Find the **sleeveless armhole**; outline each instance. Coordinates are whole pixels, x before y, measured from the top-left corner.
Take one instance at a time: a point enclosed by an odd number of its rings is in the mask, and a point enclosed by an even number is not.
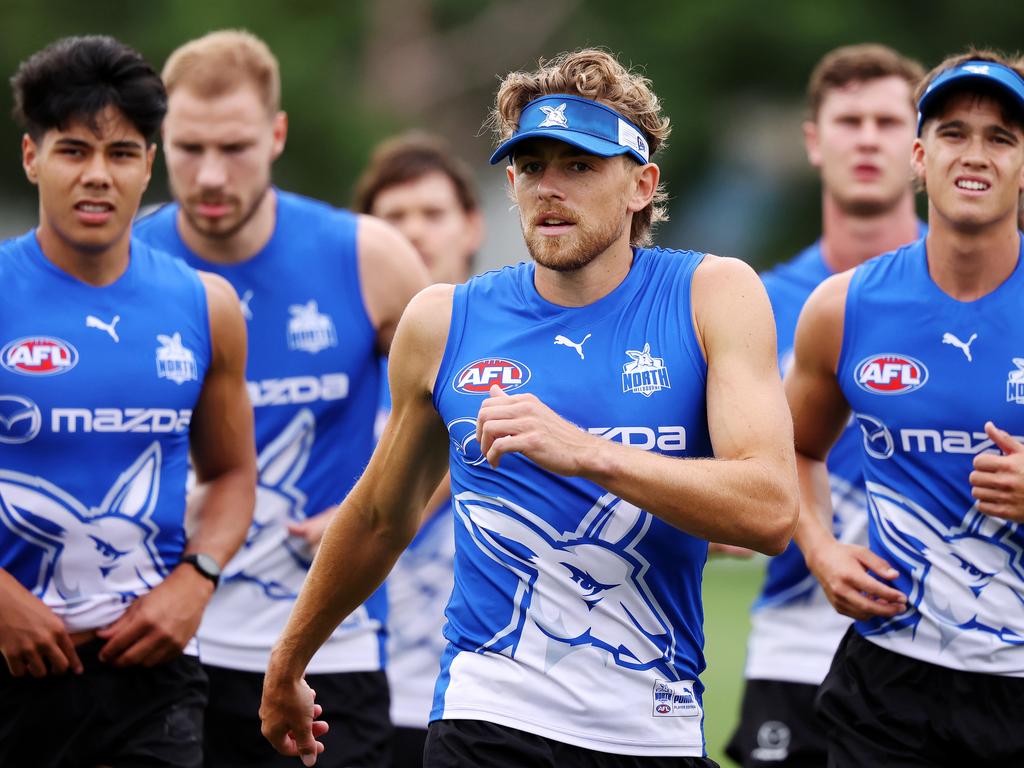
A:
[[[843,336],[835,373],[841,389],[842,373],[848,363],[847,359],[854,346],[858,315],[858,301],[861,286],[867,275],[867,265],[863,265],[856,268],[848,286],[844,310]]]
[[[452,299],[451,318],[443,356],[433,385],[432,400],[435,408],[440,412],[440,392],[449,377],[449,371],[458,352],[464,333],[467,311],[469,283],[464,283],[455,286]]]
[[[359,216],[345,211],[337,210],[337,217],[343,226],[347,224],[348,242],[342,241],[340,245],[340,250],[346,263],[342,265],[342,276],[345,284],[354,286],[354,297],[359,307],[354,313],[361,318],[369,332],[373,334],[375,341],[379,329],[374,325],[367,306],[360,273],[359,242]]]
[[[707,372],[707,361],[701,350],[697,335],[697,328],[694,316],[693,285],[693,277],[696,270],[704,260],[707,254],[701,253],[687,264],[680,279],[680,295],[687,297],[686,306],[685,325],[688,329],[688,333],[681,334],[683,345],[692,364],[700,379],[706,386]]]

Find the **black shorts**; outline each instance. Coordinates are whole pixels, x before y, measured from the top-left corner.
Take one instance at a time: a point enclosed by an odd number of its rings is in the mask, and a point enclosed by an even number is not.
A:
[[[428,732],[426,728],[416,728],[396,726],[394,732],[391,768],[422,768],[425,743]]]
[[[841,642],[826,680],[820,686],[816,704],[829,741],[829,766],[835,768],[859,768],[863,766],[885,766],[889,768],[931,768],[935,767],[1004,768],[1024,765],[1024,679],[955,670],[903,656],[866,641],[852,627]]]
[[[438,720],[429,725],[423,768],[553,768],[719,768],[716,762],[708,758],[664,756],[651,757],[622,755],[586,749],[490,722],[477,720]]]
[[[136,666],[118,668],[99,662],[97,655],[106,641],[96,639],[76,649],[86,671],[81,675],[67,674],[42,678],[11,676],[5,663],[0,660],[0,766],[11,768],[92,768],[99,765],[127,768],[165,767],[198,768],[202,765],[202,722],[207,693],[207,679],[197,659],[185,655],[151,668]]]
[[[744,768],[825,768],[827,761],[827,745],[821,724],[814,711],[814,700],[819,686],[791,682],[755,679],[746,681],[742,704],[740,721],[726,748],[726,754]]]
[[[389,715],[389,689],[384,671],[305,675],[306,682],[316,691],[316,700],[323,708],[321,719],[329,723],[329,732],[319,739],[326,749],[317,759],[317,768],[389,768],[392,731]],[[262,735],[258,713],[262,693],[263,673],[240,671],[205,665],[210,682],[210,699],[205,720],[204,747],[206,768],[276,767],[295,768],[301,765],[297,757],[287,757],[278,753]]]

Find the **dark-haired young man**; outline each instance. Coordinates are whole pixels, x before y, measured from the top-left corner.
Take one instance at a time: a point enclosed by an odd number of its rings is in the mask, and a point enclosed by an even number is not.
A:
[[[278,749],[312,764],[322,750],[313,693],[302,679],[306,661],[338,622],[381,581],[416,531],[422,507],[449,466],[456,520],[455,590],[447,608],[446,647],[434,699],[424,761],[427,766],[711,767],[703,739],[701,576],[709,538],[778,554],[785,547],[797,511],[794,463],[768,302],[756,276],[742,261],[648,247],[652,223],[664,217],[659,168],[650,159],[670,130],[648,81],[602,50],[587,49],[561,55],[535,72],[509,73],[495,99],[501,142],[491,162],[504,160],[533,262],[482,275],[460,286],[435,285],[417,295],[402,318],[389,364],[394,411],[369,465],[336,514],[268,669],[261,709],[264,733]]]
[[[838,48],[825,55],[813,70],[807,87],[808,118],[803,127],[808,158],[820,173],[822,184],[822,237],[791,260],[762,276],[774,311],[778,334],[780,367],[784,372],[792,362],[794,332],[800,309],[816,286],[827,278],[919,237],[909,163],[916,117],[912,91],[924,73],[920,64],[883,45],[865,44]],[[814,696],[850,620],[835,611],[809,570],[799,549],[792,543],[784,553],[770,561],[762,591],[752,610],[741,719],[726,751],[744,767],[813,768],[826,765],[826,741],[812,709]],[[830,453],[828,461],[836,535],[847,543],[866,543],[867,516],[859,451],[860,428],[852,423]]]
[[[233,290],[220,278],[201,274],[131,238],[131,223],[150,175],[166,99],[161,80],[137,52],[106,36],[62,39],[24,61],[12,79],[17,116],[26,131],[22,144],[24,172],[39,191],[39,227],[0,246],[0,280],[8,294],[0,307],[0,646],[6,664],[0,671],[0,764],[7,766],[202,765],[201,736],[207,684],[191,642],[222,567],[244,539],[254,499],[255,469],[252,416],[244,388],[245,328]],[[185,483],[190,450],[199,484],[186,531]]]
[[[428,502],[421,528],[388,576],[388,676],[391,694],[391,718],[395,728],[391,768],[420,768],[422,762],[435,681],[446,642],[442,633],[445,607],[452,591],[454,548],[453,514],[450,484],[446,479]],[[428,269],[432,283],[463,283],[470,275],[472,258],[482,240],[483,230],[476,189],[469,170],[440,138],[414,130],[388,140],[376,147],[365,170],[357,182],[353,205],[355,211],[376,216],[392,224],[412,243]],[[386,408],[390,410],[390,396],[385,387]]]
[[[912,149],[913,167],[928,194],[929,232],[923,239],[825,281],[809,299],[797,326],[794,363],[785,382],[794,420],[802,500],[797,542],[836,610],[857,620],[843,639],[817,696],[817,710],[828,738],[829,766],[1014,766],[1024,764],[1024,733],[1019,724],[1024,692],[1024,466],[1024,261],[1016,217],[1024,182],[1024,72],[993,52],[972,50],[941,62],[918,86],[918,136]],[[825,457],[852,414],[861,427],[860,447],[866,484],[870,549],[841,543],[832,535]]]
[[[272,186],[272,166],[287,142],[287,116],[280,108],[279,62],[264,41],[243,30],[219,30],[182,44],[166,61],[162,74],[168,93],[168,113],[162,130],[169,180],[176,201],[136,224],[137,237],[197,268],[212,271],[231,283],[239,294],[249,328],[248,388],[255,410],[259,473],[255,515],[243,547],[226,567],[222,587],[212,599],[198,632],[200,658],[210,678],[210,700],[206,715],[205,754],[207,768],[287,764],[260,735],[257,715],[263,676],[273,643],[284,625],[334,507],[362,471],[372,449],[380,385],[379,356],[386,353],[407,300],[427,284],[426,271],[408,243],[388,225]],[[333,704],[327,710],[332,765],[387,766],[391,735],[384,658],[386,594],[380,589],[333,635],[307,667],[314,683]]]

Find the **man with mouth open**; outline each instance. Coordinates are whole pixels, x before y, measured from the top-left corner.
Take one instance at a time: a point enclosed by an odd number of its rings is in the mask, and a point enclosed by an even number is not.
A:
[[[909,157],[917,124],[912,92],[925,72],[919,64],[882,45],[864,44],[838,48],[828,53],[815,67],[808,85],[808,120],[802,125],[808,158],[819,171],[822,183],[822,237],[795,257],[762,276],[777,320],[780,368],[785,372],[793,359],[793,337],[799,311],[815,287],[828,277],[920,237],[923,229],[915,216]],[[798,548],[792,543],[782,555],[770,561],[762,591],[752,610],[741,719],[726,751],[745,768],[823,768],[827,760],[825,737],[813,711],[813,698],[851,619],[837,613],[808,569]],[[828,457],[836,535],[844,542],[866,544],[867,517],[859,450],[861,428],[852,423]]]
[[[602,51],[588,49],[560,55],[534,72],[509,73],[498,90],[493,118],[500,142],[491,163],[507,160],[506,174],[533,262],[482,275],[460,286],[433,285],[413,300],[399,327],[390,364],[393,412],[370,464],[335,516],[268,670],[261,710],[264,734],[280,750],[313,765],[322,749],[314,691],[302,680],[307,661],[336,624],[381,582],[414,534],[423,504],[449,466],[456,523],[455,588],[447,609],[446,648],[437,685],[425,753],[426,766],[710,766],[703,739],[701,575],[709,539],[777,553],[786,546],[796,514],[796,489],[789,420],[782,397],[770,307],[757,276],[743,262],[704,254],[647,247],[651,226],[664,217],[659,167],[650,161],[670,128],[648,81]]]
[[[797,543],[836,610],[857,620],[841,643],[815,702],[828,739],[829,766],[1003,766],[1024,764],[1024,735],[1019,727],[1020,702],[1024,692],[1024,536],[1018,526],[1024,519],[1024,360],[1022,243],[1016,220],[1024,182],[1024,72],[996,53],[974,50],[949,58],[930,72],[918,87],[918,135],[912,150],[913,169],[928,194],[929,232],[923,239],[825,281],[809,299],[797,325],[794,362],[785,382],[793,414],[802,499]],[[861,429],[862,464],[866,482],[870,549],[839,542],[834,536],[825,457],[852,414]]]
[[[284,625],[333,508],[355,480],[370,456],[380,383],[379,356],[387,353],[405,303],[429,281],[414,248],[387,224],[278,189],[271,184],[271,167],[286,145],[287,115],[280,109],[279,62],[263,41],[246,32],[226,29],[181,45],[167,60],[162,74],[169,93],[163,140],[171,189],[176,200],[137,224],[138,236],[194,266],[220,274],[236,288],[249,328],[248,390],[255,409],[260,474],[254,522],[242,549],[226,568],[223,583],[207,610],[198,634],[200,658],[210,677],[211,691],[206,724],[206,766],[273,766],[285,761],[259,736],[258,709],[262,679],[273,643]],[[387,680],[383,668],[387,596],[381,590],[367,598],[310,662],[308,672],[331,703],[331,765],[388,766],[391,734]]]
[[[252,515],[256,471],[251,409],[245,393],[245,327],[234,292],[224,279],[197,271],[133,238],[131,224],[150,176],[167,95],[157,74],[138,53],[112,38],[93,36],[61,39],[24,61],[12,79],[16,117],[26,131],[22,141],[23,169],[39,195],[39,227],[0,246],[0,392],[0,647],[0,764],[6,766],[155,765],[197,768],[202,765],[202,724],[208,686],[192,640],[223,566],[243,542]],[[186,477],[190,453],[198,483],[186,526]]]

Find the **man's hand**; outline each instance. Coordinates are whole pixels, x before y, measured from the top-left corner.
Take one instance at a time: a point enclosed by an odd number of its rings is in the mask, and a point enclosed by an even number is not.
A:
[[[265,680],[259,715],[262,722],[261,730],[264,736],[278,752],[287,756],[299,756],[305,766],[315,765],[317,756],[326,749],[322,743],[315,740],[328,731],[328,722],[316,719],[322,714],[322,707],[315,703],[315,693],[302,678],[291,684],[278,680],[269,670]]]
[[[477,419],[477,437],[482,452],[491,466],[497,467],[503,455],[512,452],[519,452],[549,472],[564,476],[580,475],[582,464],[581,457],[601,444],[601,439],[593,436],[562,418],[532,394],[509,395],[495,385],[490,388],[489,397],[482,403]]]
[[[337,507],[332,507],[301,522],[287,524],[287,530],[289,535],[302,538],[311,551],[315,553],[326,529],[334,517]]]
[[[996,426],[990,421],[985,424],[986,433],[1003,455],[984,453],[977,455],[973,462],[974,471],[969,476],[973,497],[978,500],[977,509],[984,514],[1019,523],[1024,521],[1024,446],[1010,434]]]
[[[98,637],[108,640],[99,653],[100,660],[118,667],[140,664],[149,667],[168,661],[181,653],[198,628],[204,609],[213,592],[213,584],[188,564],[174,569],[165,580],[148,593],[136,599],[122,616],[109,626],[97,632]]]
[[[0,650],[13,677],[20,677],[26,674],[38,678],[53,674],[62,674],[70,670],[76,674],[82,674],[83,666],[63,622],[52,610],[5,571],[0,570]]]
[[[830,544],[824,544],[815,549],[814,557],[807,560],[808,567],[821,584],[828,599],[839,613],[858,620],[866,620],[877,616],[892,617],[906,610],[906,598],[901,592],[884,584],[879,578],[890,580],[899,575],[887,562],[865,547],[845,544],[833,540]]]

